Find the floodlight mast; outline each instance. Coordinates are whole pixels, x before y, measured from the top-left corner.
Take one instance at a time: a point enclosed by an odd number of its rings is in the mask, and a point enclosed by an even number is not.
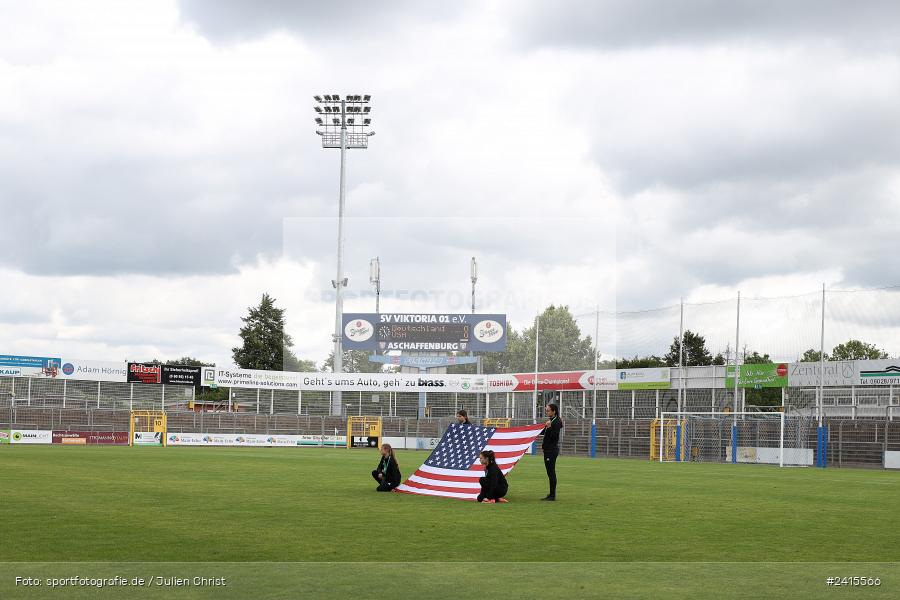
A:
[[[348,95],[342,99],[338,94],[315,95],[313,100],[326,105],[313,107],[317,114],[324,112],[332,115],[331,123],[317,117],[315,123],[320,127],[324,126],[324,131],[315,130],[322,139],[322,148],[340,148],[340,177],[338,219],[337,268],[336,277],[332,284],[336,291],[335,302],[335,315],[333,373],[343,373],[342,337],[343,291],[349,281],[343,275],[343,222],[345,202],[346,178],[346,150],[350,148],[364,149],[368,147],[368,138],[375,132],[365,132],[372,122],[369,117],[361,124],[347,116],[349,107],[351,115],[361,111],[361,105],[370,102],[371,95]],[[341,391],[335,391],[332,396],[331,411],[332,416],[342,416],[343,407]],[[371,110],[367,107],[365,113],[369,114]],[[352,128],[348,132],[348,125]]]

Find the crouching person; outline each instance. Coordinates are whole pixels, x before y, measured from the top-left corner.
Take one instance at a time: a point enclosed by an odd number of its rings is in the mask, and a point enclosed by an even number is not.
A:
[[[496,462],[494,451],[482,451],[479,457],[480,462],[485,468],[485,476],[480,478],[481,492],[477,498],[478,502],[494,503],[499,501],[505,502],[504,497],[508,491],[508,484],[506,479]]]
[[[389,492],[401,484],[401,475],[395,455],[391,445],[384,443],[381,447],[381,453],[382,457],[376,470],[372,471],[372,476],[379,484],[377,491],[382,492]]]

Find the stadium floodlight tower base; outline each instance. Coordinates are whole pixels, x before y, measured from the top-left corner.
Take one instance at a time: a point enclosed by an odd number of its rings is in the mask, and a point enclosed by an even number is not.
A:
[[[707,462],[761,464],[777,465],[781,467],[796,466],[810,466],[814,465],[816,421],[812,416],[788,415],[782,412],[742,412],[734,413],[712,412],[670,413],[663,412],[658,421],[658,426],[651,429],[651,434],[655,439],[651,445],[657,449],[652,458],[661,462]]]

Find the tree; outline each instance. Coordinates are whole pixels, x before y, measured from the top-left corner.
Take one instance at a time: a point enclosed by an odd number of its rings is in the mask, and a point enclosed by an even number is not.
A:
[[[743,360],[743,364],[767,364],[772,362],[769,355],[767,354],[760,355],[756,350],[748,354],[745,349]]]
[[[689,330],[683,331],[684,345],[684,366],[703,366],[713,364],[713,358],[706,346],[706,341],[704,337]],[[679,337],[675,336],[669,352],[664,358],[667,366],[678,366],[680,359],[680,349],[681,345]]]
[[[832,351],[831,360],[839,361],[844,360],[886,359],[889,358],[888,354],[874,345],[857,340],[851,339],[844,343],[834,347]]]
[[[884,359],[889,358],[888,354],[874,345],[857,340],[852,339],[833,347],[831,355],[825,354],[824,360],[830,361],[877,359]],[[801,358],[801,362],[819,362],[821,358],[820,350],[808,349],[803,354]]]
[[[205,366],[213,366],[213,363],[205,362],[198,359],[191,357],[185,356],[178,359],[170,360],[165,361],[165,365],[186,366],[202,367]]]
[[[812,349],[807,349],[803,354],[801,358],[801,362],[820,362],[822,354],[820,351]],[[825,361],[831,360],[826,352],[824,359]]]
[[[369,353],[361,350],[344,350],[342,354],[343,358],[342,367],[343,371],[349,373],[376,373],[382,371],[382,364],[368,361]],[[332,350],[323,364],[323,371],[333,372],[334,368],[334,351]]]
[[[274,299],[265,292],[258,307],[248,307],[249,315],[241,318],[244,323],[239,332],[244,344],[233,349],[233,358],[236,364],[242,368],[249,369],[299,371],[310,364],[307,360],[301,363],[291,350],[293,343],[291,337],[284,332],[285,325],[284,310],[276,307]]]
[[[637,368],[660,367],[667,366],[664,359],[655,355],[650,355],[642,357],[635,356],[630,359],[620,359],[615,362],[615,367],[629,369]]]
[[[540,344],[538,371],[559,371],[592,369],[594,365],[593,342],[590,336],[581,337],[579,328],[567,306],[556,307],[552,305],[544,310],[540,317]],[[534,370],[535,341],[535,327],[533,325],[521,332],[515,341],[509,339],[508,348],[509,359],[508,366],[509,372],[530,372]]]

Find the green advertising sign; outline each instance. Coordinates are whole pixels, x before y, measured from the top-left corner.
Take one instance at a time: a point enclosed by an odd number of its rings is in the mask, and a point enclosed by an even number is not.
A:
[[[636,368],[634,369],[621,369],[617,371],[617,388],[620,390],[645,390],[668,389],[671,387],[670,378],[670,368]]]
[[[765,364],[748,364],[740,365],[740,372],[738,380],[738,387],[754,389],[787,387],[788,381],[788,374],[787,363],[767,363]],[[726,388],[733,388],[735,384],[734,379],[734,366],[727,366],[726,371]]]
[[[10,443],[10,430],[0,430],[0,444],[6,444]]]

